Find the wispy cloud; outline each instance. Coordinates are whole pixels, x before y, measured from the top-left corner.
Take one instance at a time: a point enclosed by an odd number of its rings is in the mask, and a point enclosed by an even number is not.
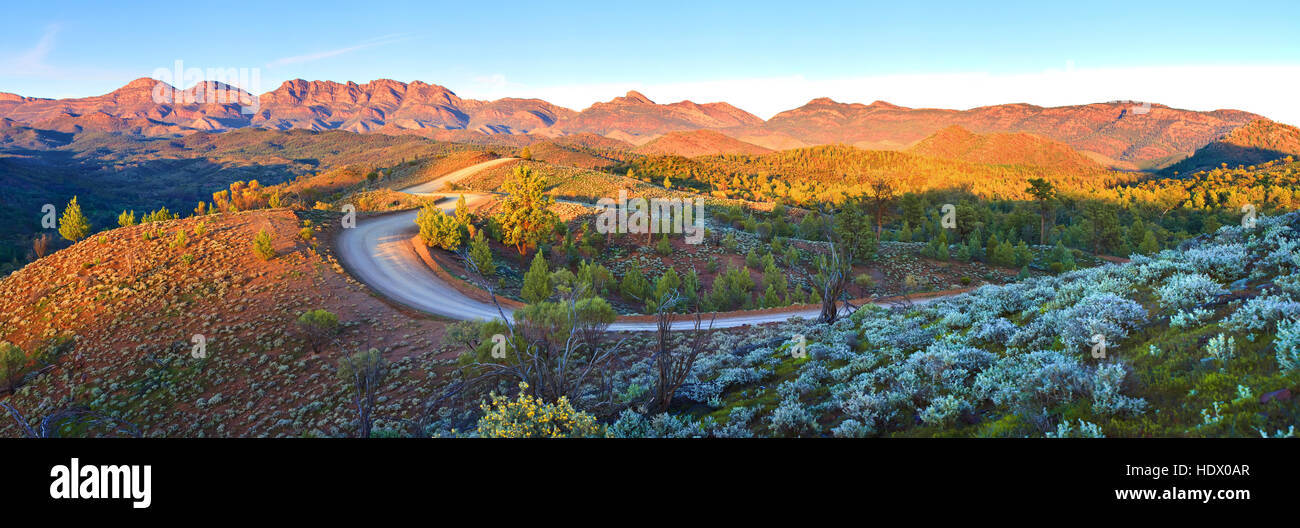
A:
[[[372,38],[350,46],[279,58],[267,63],[267,68],[310,62],[337,56],[364,49],[377,47],[411,39],[410,33],[398,33]]]
[[[38,41],[30,48],[6,61],[5,69],[12,75],[23,76],[47,76],[55,73],[56,69],[46,63],[46,59],[55,46],[56,38],[60,28],[58,24],[48,24]]]

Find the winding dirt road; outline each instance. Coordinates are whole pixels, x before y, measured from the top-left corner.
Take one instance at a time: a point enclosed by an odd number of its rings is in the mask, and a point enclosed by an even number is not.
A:
[[[410,210],[357,220],[356,228],[342,230],[337,239],[337,254],[355,278],[392,300],[421,311],[460,320],[497,318],[502,315],[492,303],[472,298],[458,290],[428,267],[415,250],[411,241],[419,233],[414,221],[419,211]],[[429,182],[406,188],[400,191],[434,198],[450,213],[454,208],[456,197],[463,194],[470,206],[492,199],[493,195],[485,193],[446,193],[441,190],[447,184],[469,176],[482,170],[511,161],[517,158],[502,158],[460,169]],[[716,328],[734,327],[784,321],[797,316],[811,319],[819,316],[819,309],[810,308],[801,310],[738,311],[719,314],[712,324]],[[624,316],[610,326],[609,331],[655,331],[656,325],[645,317]],[[680,320],[673,323],[674,331],[693,328],[692,320]],[[943,296],[914,301],[918,304],[933,301]],[[511,316],[512,310],[504,306],[505,316]]]

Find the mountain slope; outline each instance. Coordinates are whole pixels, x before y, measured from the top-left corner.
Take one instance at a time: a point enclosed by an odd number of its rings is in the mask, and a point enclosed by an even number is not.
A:
[[[1186,155],[1260,116],[1236,110],[1197,112],[1152,105],[1145,112],[1131,103],[1104,103],[1046,108],[1025,104],[1013,104],[983,107],[963,111],[939,109],[912,109],[878,101],[869,105],[840,103],[827,98],[818,98],[801,107],[777,114],[756,130],[740,129],[727,132],[738,137],[744,134],[778,134],[812,144],[845,143],[866,148],[903,148],[949,126],[957,125],[977,133],[1002,132],[1025,132],[1062,142],[1084,154],[1091,152],[1115,160],[1135,163],[1141,166],[1161,166],[1180,156]]]
[[[636,91],[630,91],[623,97],[616,98],[608,102],[596,103],[573,116],[560,120],[554,125],[538,132],[545,135],[560,135],[587,132],[607,136],[637,144],[642,144],[659,135],[673,131],[762,125],[762,120],[755,116],[726,103],[714,103],[698,104],[687,100],[670,104],[658,104]]]
[[[633,152],[649,155],[676,155],[690,157],[721,154],[751,154],[756,155],[771,152],[770,149],[742,141],[713,130],[680,131],[670,132],[636,148]]]
[[[1088,157],[1081,154],[1062,143],[1028,133],[999,133],[975,134],[955,124],[924,139],[908,149],[911,153],[932,157],[979,163],[1010,165],[1030,165],[1082,171],[1102,170],[1102,166]]]
[[[1254,165],[1291,156],[1300,156],[1300,129],[1266,119],[1257,119],[1240,128],[1234,130],[1215,141],[1197,150],[1194,155],[1170,167],[1171,171],[1189,172],[1217,167],[1225,163],[1230,166],[1243,165]]]
[[[207,81],[180,92],[177,97],[156,102],[158,94],[166,94],[173,87],[148,78],[141,78],[103,96],[59,100],[30,98],[0,93],[0,116],[40,128],[68,132],[97,131],[128,132],[149,135],[185,134],[197,131],[215,131],[252,126],[275,129],[338,130],[395,133],[414,131],[431,135],[444,130],[466,130],[492,134],[515,134],[552,125],[556,120],[573,115],[574,111],[535,99],[507,99],[484,101],[462,99],[445,87],[416,81],[408,84],[383,78],[364,84],[294,79],[258,97],[256,105],[251,95],[221,84]],[[251,114],[242,113],[244,106],[257,110]],[[231,93],[224,101],[212,95]]]

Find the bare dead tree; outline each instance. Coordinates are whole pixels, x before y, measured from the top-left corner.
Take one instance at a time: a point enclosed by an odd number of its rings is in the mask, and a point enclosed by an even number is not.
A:
[[[369,438],[372,431],[378,390],[388,373],[387,363],[377,349],[372,348],[367,351],[359,352],[343,358],[339,361],[338,376],[351,388],[351,398],[358,415],[358,433],[360,438]]]
[[[33,428],[22,414],[7,403],[0,402],[0,406],[7,410],[23,431],[28,438],[57,438],[61,436],[60,431],[64,426],[74,424],[87,426],[88,430],[94,430],[98,428],[110,436],[124,436],[137,438],[142,436],[140,429],[132,423],[92,410],[83,406],[73,406],[52,413],[44,417],[37,428]]]
[[[897,187],[893,177],[887,176],[879,176],[870,183],[870,199],[873,209],[875,224],[875,233],[878,240],[882,232],[884,218],[888,211],[888,208],[897,194]]]
[[[823,228],[829,250],[813,259],[815,273],[806,268],[795,268],[817,292],[821,298],[821,308],[818,321],[822,323],[834,323],[842,311],[851,312],[854,308],[849,302],[847,287],[851,279],[852,247],[843,243],[835,227],[835,217],[833,212],[823,212]]]
[[[554,400],[563,396],[574,402],[581,397],[592,378],[601,376],[626,340],[621,340],[610,346],[602,346],[598,341],[612,321],[594,319],[580,308],[580,300],[584,301],[585,286],[579,285],[563,295],[558,304],[559,314],[526,314],[521,320],[507,315],[490,283],[466,254],[461,254],[462,258],[476,283],[488,293],[506,329],[505,342],[507,346],[506,357],[498,362],[478,362],[487,375],[512,378],[528,384],[530,393],[544,399]]]
[[[43,258],[45,256],[49,253],[49,246],[52,238],[47,234],[43,233],[33,240],[33,250],[37,259]]]
[[[697,305],[694,312],[693,329],[683,346],[670,348],[669,334],[676,316],[675,308],[685,300],[678,290],[671,290],[661,295],[656,303],[657,345],[653,358],[657,371],[657,382],[651,407],[656,412],[664,412],[670,407],[673,396],[689,376],[697,359],[713,329],[716,314],[711,318],[707,329],[702,329],[702,317]]]

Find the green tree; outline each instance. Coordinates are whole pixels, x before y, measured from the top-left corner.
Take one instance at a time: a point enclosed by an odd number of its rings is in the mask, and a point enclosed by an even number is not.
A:
[[[528,249],[548,240],[552,235],[558,216],[551,209],[555,199],[544,194],[547,185],[545,176],[521,165],[515,168],[512,178],[503,185],[502,189],[507,195],[502,202],[501,211],[498,216],[503,235],[503,242],[516,248],[520,255],[525,255]]]
[[[495,275],[496,268],[491,251],[490,246],[483,231],[478,231],[471,241],[469,256],[473,264],[484,277],[489,277]]]
[[[849,201],[836,214],[834,220],[835,235],[839,238],[841,245],[852,254],[853,260],[865,262],[873,258],[877,248],[877,240],[876,231],[872,224],[872,217],[864,212],[856,201]],[[880,208],[882,202],[873,202]],[[876,209],[878,215],[883,215],[880,209]]]
[[[1023,267],[1032,262],[1034,256],[1032,250],[1030,250],[1026,243],[1022,240],[1014,247],[1014,265]]]
[[[638,269],[634,267],[628,272],[624,276],[621,282],[620,288],[622,296],[628,300],[643,301],[648,297],[649,291],[649,283]]]
[[[550,298],[554,293],[549,271],[545,260],[539,251],[535,256],[530,268],[525,274],[521,294],[524,300],[531,304],[539,303]]]
[[[76,197],[74,196],[67,205],[59,222],[58,232],[67,240],[74,242],[86,237],[90,232],[91,227],[88,220],[83,214]]]
[[[461,228],[467,230],[472,223],[472,217],[468,210],[467,203],[463,194],[460,194],[456,203],[454,211],[454,218]]]
[[[672,253],[672,248],[666,234],[661,237],[661,239],[656,245],[656,253],[662,256],[666,256]]]
[[[1031,185],[1026,191],[1038,201],[1041,220],[1040,227],[1040,244],[1047,244],[1048,222],[1049,216],[1055,208],[1057,192],[1051,183],[1043,179],[1034,178],[1027,181]]]
[[[256,255],[263,260],[269,260],[276,256],[276,252],[272,244],[271,236],[264,228],[257,233],[253,240],[253,248]]]
[[[1151,255],[1159,251],[1159,244],[1153,231],[1147,230],[1139,245],[1138,252],[1144,255]]]
[[[124,210],[118,217],[118,225],[121,227],[127,227],[132,226],[136,224],[136,218],[135,214],[133,210],[129,212]]]
[[[448,215],[433,203],[429,202],[423,206],[418,214],[415,222],[419,227],[419,235],[426,245],[430,247],[439,247],[451,251],[459,249],[463,242],[464,228],[455,217]]]

